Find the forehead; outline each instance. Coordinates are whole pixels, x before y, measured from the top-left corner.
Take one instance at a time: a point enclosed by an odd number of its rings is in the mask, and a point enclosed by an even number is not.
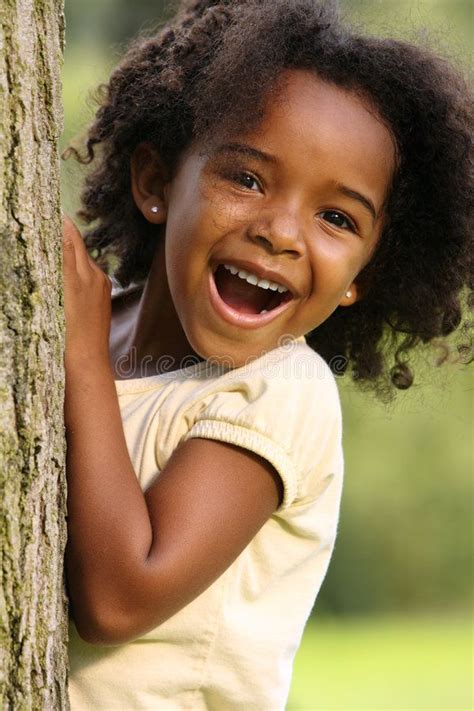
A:
[[[395,142],[389,130],[377,114],[376,110],[369,102],[352,91],[338,87],[317,77],[313,72],[304,70],[287,70],[281,74],[275,89],[266,103],[264,117],[257,129],[240,136],[258,142],[258,147],[284,159],[288,165],[295,163],[301,168],[302,164],[314,173],[320,167],[331,168],[335,174],[343,171],[344,175],[334,175],[335,180],[343,179],[365,184],[367,189],[385,194],[395,166]]]

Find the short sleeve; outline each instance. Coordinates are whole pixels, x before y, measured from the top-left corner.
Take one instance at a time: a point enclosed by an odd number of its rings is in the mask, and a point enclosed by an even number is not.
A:
[[[341,418],[339,397],[334,377],[324,360],[305,344],[296,344],[286,353],[273,353],[273,357],[261,357],[249,365],[230,371],[216,380],[214,388],[203,399],[202,406],[185,438],[206,438],[234,444],[258,454],[272,464],[282,479],[284,494],[279,510],[285,509],[300,499],[310,499],[315,496],[322,479],[333,473],[331,469],[338,456],[341,444]]]

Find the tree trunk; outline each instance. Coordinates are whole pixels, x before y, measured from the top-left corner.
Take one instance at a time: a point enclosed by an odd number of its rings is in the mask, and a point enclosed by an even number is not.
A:
[[[63,0],[0,0],[0,434],[0,581],[0,708],[14,710],[67,709],[67,612],[63,581],[63,557],[66,538],[65,511],[65,446],[63,422],[63,347],[64,331],[62,297],[61,215],[60,211],[58,141],[62,125],[61,90],[59,74],[64,39]]]

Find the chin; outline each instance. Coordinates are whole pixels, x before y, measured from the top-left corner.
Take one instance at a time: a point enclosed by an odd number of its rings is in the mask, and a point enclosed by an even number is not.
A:
[[[227,348],[222,343],[218,347],[216,343],[216,348],[196,349],[194,350],[204,359],[222,366],[233,369],[241,367],[252,357],[248,347],[243,349],[244,352],[238,352],[238,349],[230,344]]]
[[[240,342],[213,334],[212,336],[202,341],[197,339],[190,343],[197,354],[204,359],[232,369],[243,367],[271,350],[278,347],[279,343],[270,344],[261,342],[253,344],[246,342]],[[242,339],[248,335],[243,334]]]

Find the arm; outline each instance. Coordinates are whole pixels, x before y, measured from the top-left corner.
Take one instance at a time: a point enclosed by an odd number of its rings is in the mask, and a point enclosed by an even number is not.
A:
[[[82,638],[96,644],[117,644],[126,642],[162,623],[199,595],[221,575],[252,539],[278,505],[280,481],[272,467],[256,455],[228,444],[201,439],[190,439],[176,450],[154,484],[145,494],[136,491],[134,473],[114,456],[102,467],[102,448],[89,451],[89,467],[80,462],[68,470],[69,481],[75,480],[69,495],[70,514],[67,559],[68,582],[75,621]],[[94,478],[107,482],[103,488],[95,483]],[[77,494],[84,504],[76,505]]]
[[[117,644],[125,642],[160,624],[194,599],[222,574],[248,544],[278,505],[282,495],[281,481],[271,464],[249,451],[224,443],[201,439],[189,439],[175,451],[161,474],[144,495],[141,490],[128,454],[112,372],[104,345],[108,338],[106,301],[111,299],[108,280],[87,256],[80,236],[70,228],[65,246],[66,348],[66,393],[65,414],[67,431],[68,521],[69,538],[66,553],[68,586],[75,623],[84,639],[95,644]],[[88,279],[87,288],[81,290],[72,276],[75,269],[79,280]]]

